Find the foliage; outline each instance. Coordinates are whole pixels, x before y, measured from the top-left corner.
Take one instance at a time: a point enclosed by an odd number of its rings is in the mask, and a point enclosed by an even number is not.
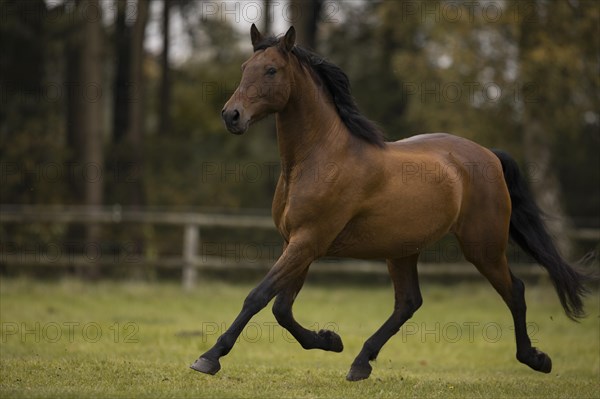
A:
[[[534,2],[451,2],[441,1],[419,2],[408,0],[371,2],[361,7],[347,5],[344,10],[345,20],[327,31],[327,39],[323,41],[323,51],[348,72],[359,104],[369,116],[383,126],[392,140],[426,132],[446,131],[472,139],[484,145],[506,149],[524,163],[537,161],[523,158],[524,127],[522,117],[524,105],[534,105],[539,111],[535,116],[545,129],[545,140],[552,148],[554,168],[561,177],[568,213],[578,218],[578,223],[597,225],[600,221],[597,205],[600,199],[598,183],[600,107],[599,48],[600,5],[593,1],[569,2],[537,2],[545,16],[539,25],[524,19]],[[520,56],[520,38],[523,25],[539,38],[530,58]],[[537,68],[535,73],[522,73],[529,68]]]
[[[231,26],[212,22],[213,29],[226,33],[221,36],[220,47],[213,43],[214,52],[200,61],[191,61],[177,70],[174,79],[172,112],[173,128],[167,135],[149,137],[147,151],[151,160],[145,173],[148,184],[149,202],[155,205],[184,206],[201,206],[217,208],[268,208],[278,173],[278,159],[272,127],[268,122],[259,124],[243,137],[234,137],[227,133],[219,117],[223,105],[236,88],[236,83],[239,79],[239,68],[246,55],[235,49],[239,37],[232,32]]]
[[[330,4],[324,10],[329,18],[319,21],[317,51],[347,71],[359,105],[366,115],[383,127],[392,141],[423,132],[446,131],[473,139],[487,146],[506,149],[523,163],[535,161],[525,159],[523,112],[527,101],[544,129],[544,143],[552,149],[553,169],[560,179],[568,213],[579,226],[596,227],[600,224],[599,145],[600,105],[599,43],[600,4],[595,1],[447,1],[382,0],[363,2],[335,2],[333,19]],[[247,26],[234,26],[222,13],[202,14],[205,3],[185,0],[173,3],[184,30],[188,32],[194,54],[187,60],[171,65],[171,130],[158,132],[159,63],[151,53],[145,59],[146,95],[129,101],[142,101],[145,114],[143,144],[116,143],[108,122],[103,124],[105,159],[102,174],[105,205],[193,208],[268,209],[280,167],[272,117],[256,125],[243,137],[231,137],[222,126],[220,110],[240,79],[239,65],[249,56]],[[71,165],[79,150],[69,137],[70,94],[80,101],[85,97],[85,82],[70,81],[68,55],[73,42],[74,0],[53,2],[1,0],[0,46],[3,54],[0,77],[0,169],[1,203],[34,204],[81,204],[80,190],[91,167],[83,162]],[[115,44],[115,23],[105,11],[104,51],[107,66],[101,83],[105,123],[112,115]],[[42,242],[50,235],[68,234],[65,228],[51,233],[31,225],[19,230],[1,226],[2,237],[26,241],[35,236]],[[534,40],[528,53],[521,52],[523,29],[529,29]],[[540,17],[536,24],[524,19],[531,4],[539,5]],[[133,185],[143,187],[143,204],[129,194]],[[153,251],[158,244],[148,234],[146,245]],[[142,163],[133,153],[142,153]],[[101,2],[105,8],[112,2]]]

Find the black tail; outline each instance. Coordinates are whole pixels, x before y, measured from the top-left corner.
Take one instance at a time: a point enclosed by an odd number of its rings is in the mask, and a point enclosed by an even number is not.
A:
[[[585,316],[582,299],[587,292],[584,283],[593,279],[585,273],[570,265],[562,258],[544,224],[541,211],[535,202],[527,186],[515,160],[505,152],[493,150],[494,154],[498,157],[501,162],[504,173],[504,178],[508,187],[512,205],[512,211],[509,231],[511,239],[515,242],[537,262],[547,270],[566,314],[570,318],[574,320]]]

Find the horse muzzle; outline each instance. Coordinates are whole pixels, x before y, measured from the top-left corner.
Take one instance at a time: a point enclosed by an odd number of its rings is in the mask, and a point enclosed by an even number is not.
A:
[[[247,129],[249,124],[242,116],[241,112],[237,108],[230,109],[224,108],[222,111],[222,118],[228,131],[234,134],[239,135],[243,134]]]

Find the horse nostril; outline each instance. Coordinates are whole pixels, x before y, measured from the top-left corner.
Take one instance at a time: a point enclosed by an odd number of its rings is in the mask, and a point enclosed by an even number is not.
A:
[[[225,109],[222,110],[222,118],[228,126],[235,126],[239,123],[241,116],[240,112],[237,109],[229,110],[225,108]]]

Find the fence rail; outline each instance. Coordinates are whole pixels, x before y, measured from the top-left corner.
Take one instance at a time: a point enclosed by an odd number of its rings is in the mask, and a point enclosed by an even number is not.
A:
[[[269,216],[213,214],[190,212],[157,211],[147,210],[124,210],[120,207],[90,207],[76,206],[67,208],[47,206],[14,206],[0,205],[0,223],[13,222],[19,223],[34,222],[69,223],[135,223],[181,225],[193,225],[201,227],[250,228],[259,228],[274,229],[273,221]]]
[[[118,207],[95,207],[73,206],[68,207],[50,206],[30,206],[0,205],[0,224],[48,223],[67,224],[112,224],[131,223],[181,226],[184,231],[181,256],[155,259],[141,259],[146,265],[182,269],[182,283],[184,288],[188,289],[193,287],[198,275],[198,270],[205,268],[265,268],[266,265],[255,262],[245,263],[216,256],[198,256],[201,228],[259,229],[274,230],[274,225],[270,216],[239,214],[228,214],[125,209]],[[315,270],[332,272],[379,273],[387,273],[387,269],[380,262],[325,260],[315,263]],[[419,265],[421,274],[465,275],[476,274],[476,270],[470,265],[459,263],[430,263]],[[0,261],[9,264],[32,264],[57,266],[57,262],[29,253],[5,253],[0,255]],[[600,229],[577,229],[567,233],[574,239],[598,242],[600,238]],[[84,256],[70,256],[66,264],[72,266],[88,266],[97,264]],[[539,275],[542,269],[515,265],[514,270],[522,275]]]

